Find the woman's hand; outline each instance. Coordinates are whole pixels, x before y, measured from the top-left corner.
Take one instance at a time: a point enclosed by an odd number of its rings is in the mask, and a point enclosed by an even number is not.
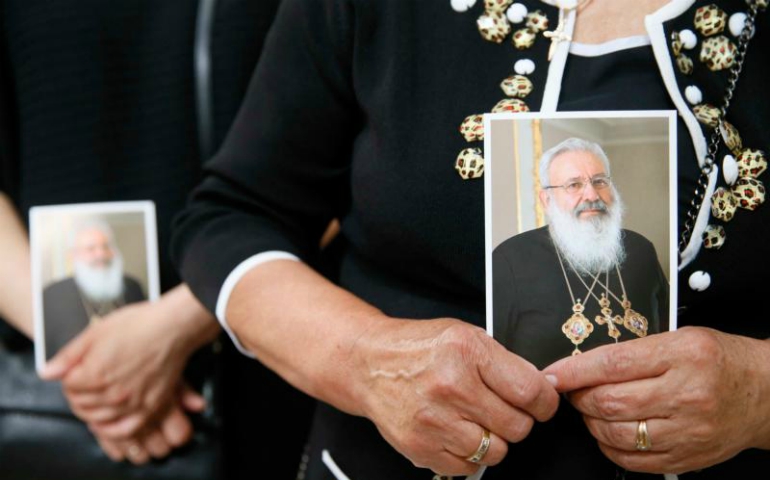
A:
[[[496,464],[506,455],[508,441],[520,441],[528,435],[534,421],[550,419],[558,405],[558,395],[545,376],[532,365],[508,351],[479,328],[455,319],[417,320],[394,319],[351,293],[331,283],[303,263],[286,260],[274,260],[255,267],[238,281],[227,303],[226,316],[229,325],[245,348],[299,389],[349,414],[367,417],[374,422],[386,440],[415,464],[441,474],[456,475],[473,473],[479,466],[466,460],[480,447],[484,427],[491,432],[490,449],[479,464]]]
[[[680,330],[595,349],[580,355],[561,360],[546,369],[544,373],[555,376],[557,391],[568,392],[571,403],[583,414],[586,424],[606,456],[616,463],[632,471],[663,473],[678,473],[703,468],[727,460],[746,448],[770,448],[770,407],[766,400],[770,394],[770,344],[765,341],[730,335],[703,328],[684,328]],[[640,419],[645,421],[652,447],[645,451],[638,450],[636,443]]]
[[[185,444],[191,439],[193,432],[192,426],[187,416],[176,403],[171,403],[167,409],[161,412],[153,422],[135,435],[124,439],[118,439],[100,434],[98,429],[90,425],[91,430],[102,449],[110,459],[117,462],[126,460],[136,465],[141,465],[148,462],[152,458],[161,459],[169,455],[172,450]],[[181,405],[192,411],[199,411],[203,404],[185,404],[185,399],[181,398]]]
[[[437,473],[448,475],[467,475],[476,471],[479,466],[466,460],[479,448],[484,428],[491,432],[490,448],[479,464],[492,465],[499,463],[507,455],[507,442],[518,442],[527,437],[535,420],[544,421],[552,417],[558,407],[558,394],[543,374],[528,362],[509,352],[480,329],[454,319],[418,320],[392,320],[370,331],[357,342],[353,359],[360,364],[359,372],[363,398],[362,413],[374,422],[385,439],[417,466],[429,468]]]
[[[98,429],[103,438],[120,439],[135,436],[155,416],[171,402],[176,402],[175,392],[179,384],[182,371],[191,353],[202,344],[212,339],[219,329],[216,323],[202,308],[183,285],[165,295],[156,303],[145,302],[128,305],[110,314],[101,322],[89,327],[60,351],[48,364],[42,373],[43,379],[62,379],[63,388],[74,413],[94,429]],[[196,394],[187,390],[186,397]],[[193,402],[201,403],[203,399],[199,397]]]

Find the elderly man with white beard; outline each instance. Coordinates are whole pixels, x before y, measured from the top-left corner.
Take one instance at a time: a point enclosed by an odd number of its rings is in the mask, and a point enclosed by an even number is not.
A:
[[[122,255],[115,244],[113,231],[107,223],[100,221],[91,221],[77,226],[70,239],[69,253],[74,269],[74,276],[53,283],[45,288],[43,296],[46,352],[46,360],[50,359],[66,344],[91,323],[97,322],[116,309],[127,304],[142,301],[146,298],[139,283],[134,279],[124,274]]]
[[[494,337],[509,349],[542,368],[559,359],[606,343],[641,337],[668,325],[668,284],[651,243],[639,234],[622,228],[623,206],[619,193],[611,181],[609,159],[598,144],[571,137],[547,151],[541,157],[539,171],[542,188],[539,198],[546,212],[547,226],[519,234],[501,243],[493,252],[493,319]]]

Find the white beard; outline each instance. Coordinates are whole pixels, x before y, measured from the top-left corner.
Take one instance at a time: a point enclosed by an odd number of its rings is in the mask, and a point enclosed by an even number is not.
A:
[[[595,215],[582,221],[576,214],[585,203],[580,205],[572,212],[566,212],[560,209],[555,201],[551,201],[546,211],[550,234],[561,255],[575,268],[580,272],[587,272],[595,275],[599,273],[613,269],[625,260],[625,252],[622,241],[623,235],[621,225],[624,207],[618,193],[614,192],[614,202],[609,208],[601,200],[597,201],[607,209],[607,213]],[[597,208],[596,201],[591,208]]]
[[[123,272],[123,261],[121,256],[116,254],[110,263],[107,267],[92,267],[82,262],[75,262],[74,267],[74,279],[76,283],[85,296],[91,301],[100,302],[113,301],[119,299],[123,294],[124,287]]]

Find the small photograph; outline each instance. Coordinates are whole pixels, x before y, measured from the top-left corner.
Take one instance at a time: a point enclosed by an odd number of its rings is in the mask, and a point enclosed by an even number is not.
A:
[[[674,112],[586,112],[495,114],[485,116],[485,167],[487,331],[510,350],[542,368],[565,356],[576,355],[601,345],[633,339],[675,328],[676,254],[675,221],[676,124]]]
[[[159,296],[159,282],[155,210],[153,201],[113,202],[33,207],[30,211],[30,227],[36,367],[39,371],[60,349],[92,323],[108,320],[111,312],[125,305],[146,300],[156,300]]]

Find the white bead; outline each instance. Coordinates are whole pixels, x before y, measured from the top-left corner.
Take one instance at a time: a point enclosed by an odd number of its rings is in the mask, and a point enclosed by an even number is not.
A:
[[[528,10],[526,6],[520,3],[515,3],[509,7],[506,14],[508,19],[511,23],[517,24],[523,22],[528,14]]]
[[[453,9],[457,12],[464,12],[471,8],[476,4],[476,0],[450,0],[451,5]]]
[[[728,27],[731,33],[735,37],[739,37],[741,34],[745,25],[747,16],[745,13],[740,12],[732,15],[729,19],[728,23]],[[753,28],[750,37],[753,38],[755,31]]]
[[[708,273],[701,271],[695,271],[689,278],[689,284],[690,288],[696,291],[703,291],[709,288],[711,281],[710,276]]]
[[[728,154],[724,157],[722,166],[723,176],[727,184],[731,186],[734,184],[738,177],[739,172],[738,165],[734,157]]]
[[[728,24],[731,34],[736,37],[740,36],[741,33],[745,25],[746,19],[747,17],[745,13],[740,12],[734,14],[730,16]]]
[[[522,75],[528,75],[534,72],[535,68],[535,65],[533,61],[529,59],[522,59],[515,62],[514,66],[514,70],[517,74]]]
[[[679,32],[679,38],[682,43],[683,47],[688,50],[692,50],[697,44],[697,37],[693,31],[688,29],[686,29]]]
[[[692,85],[685,88],[685,96],[689,103],[693,105],[697,105],[701,103],[703,99],[702,91],[696,86]]]

